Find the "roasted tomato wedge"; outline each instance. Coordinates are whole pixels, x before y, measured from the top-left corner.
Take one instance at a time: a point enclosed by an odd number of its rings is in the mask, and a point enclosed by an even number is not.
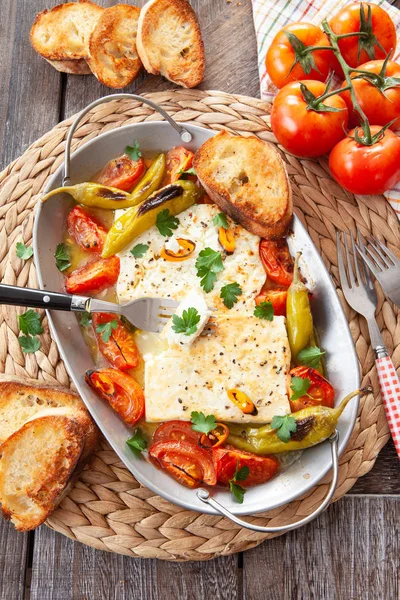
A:
[[[137,161],[132,160],[128,155],[124,154],[108,162],[96,179],[98,183],[108,186],[117,188],[126,191],[130,191],[139,179],[144,173],[146,167],[143,158],[140,157]]]
[[[162,423],[155,431],[152,440],[153,444],[163,441],[187,441],[194,444],[198,444],[201,434],[193,430],[190,422],[177,420]]]
[[[168,151],[166,155],[166,173],[163,182],[163,186],[173,183],[181,177],[181,171],[187,170],[192,167],[194,153],[181,146],[180,147],[176,147]]]
[[[115,284],[118,278],[120,270],[120,260],[116,255],[109,258],[96,260],[87,264],[68,275],[65,282],[66,291],[71,294],[79,294],[91,292],[97,292],[107,288]]]
[[[141,418],[144,416],[145,408],[145,404],[144,393],[140,385],[131,376],[116,369],[106,368],[107,369],[91,370],[86,372],[85,380],[92,389],[104,400],[108,402],[113,409],[127,425],[132,426]]]
[[[77,243],[81,247],[90,252],[101,253],[107,232],[105,228],[101,225],[91,216],[84,210],[80,206],[76,206],[69,214],[67,220],[68,233]]]
[[[114,367],[123,371],[138,367],[140,359],[140,355],[134,339],[133,333],[130,330],[122,321],[120,317],[114,314],[102,313],[94,313],[92,317],[92,322],[99,350],[106,360]],[[118,324],[116,328],[112,329],[108,342],[103,341],[102,333],[95,332],[98,326],[112,321],[115,320]]]
[[[249,469],[249,476],[244,480],[239,482],[242,487],[248,487],[264,483],[273,477],[277,471],[279,466],[278,460],[273,457],[263,457],[231,447],[225,448],[216,448],[212,450],[217,478],[218,482],[227,486],[234,476],[237,468],[240,469],[246,465]]]
[[[203,484],[212,485],[216,485],[216,476],[211,452],[189,441],[175,440],[163,441],[153,444],[149,450],[149,455],[155,464],[159,466],[180,483],[190,488],[196,488]]]
[[[280,286],[269,280],[267,280],[255,300],[257,306],[263,302],[271,302],[273,307],[275,316],[286,316],[286,307],[287,293],[288,287]]]
[[[261,260],[268,277],[271,280],[282,286],[289,287],[293,278],[293,260],[290,254],[286,239],[282,239],[274,241],[264,239],[260,241],[259,251]]]
[[[309,406],[323,405],[332,408],[334,407],[334,397],[335,395],[333,386],[316,370],[310,367],[302,366],[298,366],[290,371],[291,377],[300,377],[303,379],[309,378],[310,384],[307,394],[295,400],[290,401],[292,413],[298,411]]]

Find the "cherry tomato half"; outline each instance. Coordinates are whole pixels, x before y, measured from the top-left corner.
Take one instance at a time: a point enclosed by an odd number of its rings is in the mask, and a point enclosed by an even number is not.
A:
[[[176,147],[168,151],[166,155],[166,173],[164,177],[162,185],[165,186],[178,180],[181,176],[181,171],[185,171],[192,167],[194,153],[181,146],[180,147]]]
[[[274,316],[286,316],[287,287],[277,285],[273,281],[267,280],[255,300],[256,306],[264,302],[271,302],[274,312]]]
[[[281,145],[289,152],[300,157],[314,157],[322,155],[330,151],[345,135],[344,131],[348,122],[348,112],[346,104],[338,94],[325,99],[322,104],[339,110],[333,112],[319,111],[310,109],[303,95],[301,88],[302,83],[316,98],[326,91],[326,85],[318,81],[305,80],[301,83],[297,82],[290,83],[280,90],[274,100],[271,116],[271,126],[274,134]]]
[[[286,26],[277,33],[270,46],[266,58],[266,67],[269,75],[273,83],[280,89],[289,82],[306,79],[313,80],[326,81],[330,67],[330,62],[332,51],[328,50],[316,50],[309,54],[306,60],[310,63],[314,60],[315,69],[309,64],[306,72],[299,61],[293,68],[296,58],[296,53],[291,43],[287,34],[296,36],[300,42],[307,47],[312,46],[330,46],[330,42],[324,32],[315,25],[304,22],[296,22]]]
[[[249,467],[249,476],[244,480],[239,482],[241,486],[248,487],[264,483],[273,477],[277,471],[279,466],[278,460],[272,456],[264,457],[230,447],[228,448],[216,448],[212,450],[217,478],[218,482],[227,486],[230,480],[234,477],[235,472],[245,466]]]
[[[107,232],[105,228],[101,225],[91,216],[79,206],[75,206],[70,212],[67,219],[67,226],[69,235],[76,241],[78,245],[85,249],[86,251],[101,254],[106,236]]]
[[[193,430],[190,423],[186,421],[174,420],[168,422],[162,423],[155,431],[153,435],[152,442],[154,444],[163,441],[187,441],[197,445],[202,434]]]
[[[96,178],[97,182],[107,186],[114,187],[126,191],[130,191],[145,172],[145,163],[142,157],[135,161],[131,159],[128,155],[124,154],[108,162],[101,172]]]
[[[367,117],[370,123],[383,126],[395,119],[397,120],[389,127],[394,130],[400,129],[400,87],[396,86],[390,87],[385,87],[390,84],[389,78],[400,78],[400,65],[392,61],[388,61],[385,76],[382,82],[378,78],[374,83],[361,77],[359,73],[352,73],[353,85],[357,99],[363,111]],[[353,126],[360,125],[360,120],[358,114],[354,111],[349,90],[341,92],[341,97],[345,100],[350,116],[350,124]],[[384,62],[383,60],[374,60],[361,65],[360,69],[379,75],[381,72]],[[342,87],[346,86],[348,82],[343,82]]]
[[[379,6],[375,4],[364,2],[362,4],[355,2],[345,6],[336,14],[330,22],[330,26],[335,34],[345,34],[360,31],[360,10],[364,10],[365,19],[368,20],[368,11],[371,10],[372,26],[371,36],[369,40],[372,53],[369,57],[365,49],[359,50],[360,37],[355,36],[339,40],[338,44],[342,55],[347,64],[351,67],[356,67],[366,62],[371,59],[384,59],[387,53],[392,52],[396,47],[396,30],[393,22],[388,13]],[[335,56],[332,52],[331,62],[333,70],[339,74],[344,74]],[[360,48],[367,42],[363,39]],[[376,43],[377,40],[384,50],[382,50]]]
[[[294,263],[290,253],[286,239],[284,238],[275,241],[263,239],[260,241],[259,250],[260,258],[262,262],[268,278],[279,285],[289,287],[293,279],[293,273]]]
[[[353,139],[355,130],[351,130],[349,136],[340,141],[332,150],[329,157],[329,167],[334,178],[341,186],[352,193],[361,195],[370,194],[381,194],[395,185],[400,179],[400,139],[390,130],[385,131],[381,140],[370,146],[361,145]],[[371,132],[373,136],[380,131],[381,126],[371,126]]]
[[[93,261],[74,271],[66,277],[65,283],[66,291],[71,294],[80,294],[97,291],[97,292],[107,288],[113,285],[117,282],[120,270],[120,260],[117,256],[113,256],[105,259],[100,259]]]
[[[87,384],[104,400],[109,403],[111,407],[127,425],[132,426],[144,416],[145,408],[145,402],[144,393],[141,387],[133,377],[116,369],[108,368],[96,370],[87,370],[85,378]]]
[[[139,365],[140,355],[134,337],[133,333],[122,321],[118,315],[105,313],[94,313],[92,316],[92,323],[99,351],[110,364],[111,366],[123,371],[135,368]],[[95,332],[98,326],[115,320],[119,324],[112,330],[108,342],[103,341],[102,333]]]
[[[316,406],[321,405],[333,408],[335,392],[333,387],[328,380],[323,377],[318,371],[310,367],[302,366],[298,366],[291,370],[290,373],[291,377],[297,377],[310,380],[310,385],[307,394],[295,400],[290,400],[291,408],[292,412],[296,412],[310,406]]]
[[[152,445],[149,450],[149,455],[155,464],[163,469],[176,480],[180,483],[190,488],[196,488],[203,484],[212,485],[216,485],[216,475],[210,450],[204,449],[188,441],[176,440],[162,441]]]

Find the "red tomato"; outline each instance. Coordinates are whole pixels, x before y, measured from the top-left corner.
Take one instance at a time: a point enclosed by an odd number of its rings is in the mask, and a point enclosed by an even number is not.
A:
[[[77,269],[67,276],[65,282],[66,291],[71,294],[80,294],[97,291],[97,292],[107,288],[115,284],[118,279],[120,268],[120,260],[117,256],[113,256],[105,259],[98,259],[87,264],[82,267]]]
[[[155,444],[162,441],[187,441],[197,445],[201,437],[201,433],[194,431],[191,426],[191,423],[184,421],[175,420],[163,423],[155,430],[151,443]]]
[[[348,120],[348,112],[346,104],[338,94],[324,100],[322,104],[339,109],[337,112],[327,112],[310,109],[301,90],[302,83],[315,95],[319,96],[325,92],[326,88],[325,84],[317,81],[305,80],[301,83],[295,82],[287,85],[281,89],[275,98],[271,114],[271,123],[272,129],[278,141],[289,152],[300,157],[313,157],[322,155],[330,151],[345,135],[344,130],[347,126]]]
[[[202,448],[188,441],[175,440],[157,442],[151,446],[149,450],[149,455],[155,464],[165,470],[175,479],[180,483],[190,488],[196,488],[203,484],[212,485],[216,485],[216,476],[212,458],[210,451]]]
[[[288,245],[286,239],[284,238],[275,241],[264,239],[260,241],[259,249],[260,257],[268,278],[269,279],[281,286],[289,287],[293,279],[293,271],[294,263],[289,251]]]
[[[96,338],[99,351],[111,365],[111,366],[123,371],[135,368],[139,365],[140,355],[133,334],[130,330],[122,321],[118,315],[105,313],[94,313],[92,317],[92,323]],[[96,332],[97,327],[102,324],[113,321],[117,321],[118,325],[115,329],[112,329],[111,336],[107,342],[104,341],[101,333]]]
[[[90,252],[101,253],[107,233],[106,229],[85,211],[80,206],[76,206],[69,214],[67,220],[68,233],[77,243],[81,247]]]
[[[390,84],[389,78],[400,78],[400,64],[388,60],[385,77],[374,80],[378,87],[366,79],[360,78],[360,74],[356,73],[352,73],[353,84],[358,102],[369,120],[370,123],[377,125],[385,125],[391,121],[397,119],[395,123],[390,128],[394,130],[400,128],[400,87],[385,87]],[[353,126],[360,125],[360,120],[358,114],[353,109],[350,93],[348,90],[341,93],[341,97],[345,100],[350,116],[350,124]],[[360,66],[361,69],[379,75],[381,72],[384,60],[374,60]],[[347,83],[343,82],[342,87],[346,87]]]
[[[257,297],[255,298],[255,302],[257,306],[263,302],[271,302],[273,307],[275,316],[286,316],[287,287],[279,286],[273,282],[267,280]]]
[[[357,36],[339,40],[338,44],[342,55],[347,64],[352,67],[356,67],[366,62],[371,59],[384,59],[387,53],[392,52],[396,46],[396,30],[393,21],[385,10],[375,4],[364,2],[362,4],[355,2],[346,6],[336,14],[330,22],[330,26],[334,33],[339,34],[344,34],[360,31],[360,16],[361,6],[363,7],[365,18],[367,21],[369,8],[371,10],[372,24],[372,30],[369,38],[361,38]],[[332,52],[332,66],[335,72],[339,74],[343,74],[342,70],[336,58]],[[367,42],[370,46],[371,50],[370,56],[363,47]],[[384,49],[384,51],[377,45],[376,40]],[[359,43],[361,43],[361,52],[359,53]]]
[[[185,171],[192,167],[194,153],[181,146],[180,147],[176,147],[168,151],[166,155],[166,173],[162,184],[163,186],[176,182],[181,176],[180,170]]]
[[[269,75],[273,83],[280,89],[289,82],[306,79],[324,81],[327,79],[330,67],[331,50],[316,50],[311,53],[307,54],[304,60],[308,63],[308,67],[300,61],[292,67],[296,60],[296,53],[288,37],[287,33],[296,36],[305,47],[316,46],[330,46],[330,42],[324,32],[315,25],[304,22],[296,22],[286,26],[277,33],[268,50],[266,58],[266,67]],[[316,68],[313,68],[312,60]]]
[[[390,130],[385,130],[381,140],[370,146],[365,146],[348,137],[340,141],[333,149],[329,157],[329,167],[333,176],[338,183],[347,190],[355,194],[381,194],[395,185],[400,179],[400,139]],[[371,133],[375,136],[379,131],[381,126],[371,126]],[[354,137],[354,129],[348,134]],[[359,133],[363,133],[359,128]]]
[[[116,369],[108,368],[96,370],[87,370],[85,378],[87,383],[101,398],[109,403],[111,407],[127,425],[132,426],[144,416],[145,408],[145,402],[144,393],[141,387],[133,377]]]
[[[227,448],[217,448],[212,450],[217,478],[218,482],[225,485],[229,485],[229,481],[233,478],[237,468],[240,469],[246,465],[249,469],[249,475],[245,480],[238,482],[242,487],[248,487],[264,483],[273,477],[277,471],[279,466],[278,460],[271,456],[262,457],[245,451],[231,447]]]
[[[144,173],[146,167],[143,158],[140,157],[137,161],[132,160],[128,155],[124,154],[108,162],[101,172],[96,178],[97,182],[110,187],[114,187],[126,191],[130,191],[139,179]]]
[[[303,379],[309,378],[310,382],[310,386],[307,393],[308,394],[290,402],[292,412],[298,411],[309,406],[316,406],[321,405],[333,408],[334,404],[334,398],[335,394],[333,386],[316,370],[310,367],[302,366],[298,366],[290,371],[291,377],[300,377]]]

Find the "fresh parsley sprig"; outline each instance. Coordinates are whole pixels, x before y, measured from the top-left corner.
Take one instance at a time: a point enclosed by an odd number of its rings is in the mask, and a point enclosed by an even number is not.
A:
[[[299,364],[315,368],[317,367],[319,363],[321,358],[327,353],[316,346],[309,346],[300,351],[297,356],[297,360]]]
[[[118,327],[118,321],[114,319],[106,323],[99,324],[96,328],[96,333],[100,333],[101,335],[102,340],[106,343],[108,342],[112,334],[112,331]]]
[[[261,319],[271,321],[273,320],[274,312],[273,306],[271,302],[269,301],[265,301],[267,302],[262,302],[257,306],[255,307],[253,315]]]
[[[134,433],[134,435],[127,440],[126,443],[137,457],[139,457],[143,451],[147,448],[147,441],[142,432],[140,428],[137,428]]]
[[[235,473],[232,479],[229,480],[229,484],[230,490],[234,497],[238,503],[242,504],[244,500],[244,496],[247,490],[237,483],[237,481],[245,481],[250,473],[250,470],[248,466],[244,466],[239,469],[239,463],[237,463]]]
[[[291,400],[295,400],[305,395],[310,396],[308,393],[309,387],[310,389],[311,382],[309,378],[293,377],[292,376],[290,388],[293,393],[290,398]]]
[[[191,426],[193,430],[197,432],[206,434],[210,433],[214,429],[215,429],[217,425],[216,420],[214,415],[206,415],[202,412],[193,411],[191,414]]]
[[[40,319],[40,317],[34,310],[30,309],[28,311],[18,316],[18,321],[20,330],[24,335],[19,336],[18,339],[20,345],[23,352],[27,354],[36,352],[40,347],[40,341],[37,336],[43,332],[43,328]]]
[[[229,226],[226,215],[222,212],[221,212],[214,216],[213,220],[213,224],[217,227],[221,227],[225,229],[229,229]]]
[[[85,328],[89,327],[92,323],[92,317],[91,313],[85,311],[81,313],[79,320],[80,325]]]
[[[196,173],[193,167],[190,168],[185,170],[181,168],[178,172],[181,175],[196,175]]]
[[[35,353],[40,347],[40,341],[38,337],[34,336],[33,337],[29,336],[19,336],[18,340],[23,353],[27,354],[31,353]]]
[[[139,143],[136,139],[133,145],[134,146],[128,146],[125,148],[125,152],[133,161],[137,161],[142,157],[142,153],[139,148]]]
[[[173,234],[173,230],[177,230],[179,223],[179,219],[170,213],[169,209],[166,209],[158,213],[156,220],[156,225],[158,229],[160,234],[165,237],[171,237]]]
[[[198,330],[197,326],[200,320],[200,316],[196,308],[190,306],[187,310],[183,310],[181,317],[175,314],[172,317],[172,321],[173,323],[172,328],[174,332],[178,334],[182,333],[186,336],[192,335]]]
[[[70,254],[68,248],[64,243],[61,243],[56,246],[56,250],[54,256],[56,260],[56,265],[59,271],[63,272],[71,266],[70,258]]]
[[[142,258],[149,248],[149,245],[138,243],[140,244],[135,245],[130,251],[131,254],[136,258]]]
[[[242,290],[238,283],[234,282],[226,285],[221,288],[220,295],[221,299],[223,299],[224,305],[230,310],[238,301],[238,297],[242,294]]]
[[[290,415],[286,415],[282,416],[274,416],[271,422],[271,427],[276,430],[278,438],[283,442],[286,443],[290,441],[291,435],[292,432],[296,432],[297,428],[297,424],[295,418]]]
[[[197,270],[197,276],[201,279],[200,284],[206,293],[209,293],[214,287],[217,277],[217,273],[222,271],[224,268],[221,252],[215,251],[208,247],[200,252],[196,261],[195,266]]]
[[[20,242],[16,242],[16,253],[17,257],[23,260],[27,260],[32,257],[33,253],[33,249],[31,245],[29,247],[24,244]]]

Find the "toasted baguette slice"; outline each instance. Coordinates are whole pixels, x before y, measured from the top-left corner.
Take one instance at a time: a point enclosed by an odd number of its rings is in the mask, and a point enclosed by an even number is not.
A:
[[[56,6],[50,10],[45,10],[37,15],[30,32],[30,40],[33,47],[36,51],[59,71],[76,74],[87,74],[91,72],[86,62],[89,52],[89,38],[92,30],[104,9],[88,0],[81,0],[77,2],[70,2]]]
[[[12,521],[16,528],[21,531],[31,530],[43,523],[61,499],[67,485],[81,457],[85,444],[84,424],[80,420],[79,416],[72,418],[68,415],[57,414],[40,417],[28,422],[6,440],[0,447],[0,500],[3,516]]]
[[[141,10],[138,27],[137,42],[138,53],[145,68],[149,73],[162,75],[171,81],[183,87],[190,88],[197,86],[203,79],[205,67],[204,47],[198,22],[196,15],[189,3],[185,0],[150,0]]]
[[[261,237],[272,239],[279,239],[287,233],[292,216],[292,201],[291,188],[283,161],[279,153],[272,144],[266,143],[255,137],[246,138],[232,135],[226,131],[222,132],[206,141],[196,153],[193,165],[199,180],[209,196],[225,213],[249,231]]]
[[[86,437],[85,448],[82,459],[88,457],[95,448],[98,438],[98,431],[96,427],[79,396],[70,390],[42,384],[35,380],[25,380],[3,375],[0,379],[0,445],[28,421],[45,414],[49,411],[66,411],[72,416],[77,415],[84,428]]]
[[[140,8],[125,4],[121,4],[105,9],[96,24],[90,36],[89,45],[89,54],[88,63],[93,73],[101,83],[112,88],[122,88],[130,84],[137,76],[142,66],[136,47],[136,40]]]

